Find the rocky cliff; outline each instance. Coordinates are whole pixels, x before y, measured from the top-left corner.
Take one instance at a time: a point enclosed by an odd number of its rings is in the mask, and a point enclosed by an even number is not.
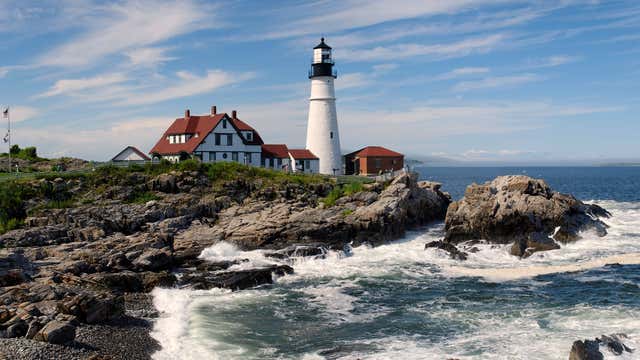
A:
[[[286,274],[292,271],[288,265],[238,271],[229,271],[233,263],[207,263],[197,258],[203,249],[219,241],[231,242],[244,249],[271,249],[274,256],[285,258],[293,253],[318,254],[324,248],[340,248],[349,243],[366,243],[377,244],[402,236],[407,228],[443,219],[451,199],[435,183],[417,182],[415,175],[402,175],[388,184],[366,184],[358,191],[345,194],[330,204],[322,199],[340,187],[328,178],[291,176],[247,169],[233,176],[205,167],[157,174],[142,171],[120,170],[66,179],[43,179],[19,183],[20,193],[26,194],[23,211],[31,215],[24,220],[24,227],[0,235],[0,337],[23,337],[54,343],[73,342],[78,325],[102,323],[122,316],[127,308],[126,300],[131,294],[148,292],[157,286],[225,287],[239,289],[271,282],[271,273]],[[181,273],[180,281],[175,275],[176,271]]]

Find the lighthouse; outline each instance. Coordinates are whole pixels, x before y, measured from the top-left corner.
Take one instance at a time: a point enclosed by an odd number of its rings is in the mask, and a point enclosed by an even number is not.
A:
[[[341,175],[343,172],[339,132],[335,101],[334,79],[338,78],[333,68],[334,64],[331,53],[332,48],[326,44],[323,37],[320,43],[313,50],[313,58],[309,75],[311,83],[311,91],[307,129],[306,148],[319,158],[319,173],[333,175]]]

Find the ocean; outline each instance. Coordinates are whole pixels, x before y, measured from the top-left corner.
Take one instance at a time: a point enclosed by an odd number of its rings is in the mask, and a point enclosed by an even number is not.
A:
[[[424,250],[424,243],[443,237],[443,224],[439,223],[408,233],[403,239],[378,247],[356,247],[350,256],[333,251],[325,259],[300,259],[294,264],[295,274],[278,278],[273,285],[237,292],[218,289],[204,291],[157,289],[153,291],[155,305],[161,313],[152,332],[163,348],[153,355],[155,359],[549,359],[567,359],[573,341],[613,333],[626,333],[635,352],[614,359],[640,359],[640,167],[599,167],[445,168],[425,167],[416,169],[424,180],[439,181],[455,200],[463,196],[465,187],[473,182],[482,183],[499,175],[522,174],[545,179],[556,190],[573,194],[580,199],[603,206],[614,215],[605,221],[611,226],[605,239],[586,232],[583,239],[554,251],[538,253],[527,259],[521,260],[508,254],[508,246],[484,245],[465,262],[457,262],[435,249]],[[272,263],[259,251],[243,252],[229,244],[221,243],[204,251],[203,257],[212,260],[248,258],[251,264]]]

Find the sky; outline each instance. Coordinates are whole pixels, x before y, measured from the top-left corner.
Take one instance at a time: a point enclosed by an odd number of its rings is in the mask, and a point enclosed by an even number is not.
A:
[[[640,1],[555,0],[407,0],[275,1],[127,0],[106,2],[93,0],[0,0],[0,103],[11,107],[13,142],[25,146],[37,146],[40,154],[48,156],[71,156],[94,160],[108,160],[129,144],[147,153],[174,119],[182,116],[187,108],[194,114],[207,114],[213,104],[222,112],[238,111],[238,117],[256,128],[266,142],[304,148],[310,84],[307,75],[313,49],[322,35],[332,48],[338,74],[336,82],[337,107],[343,151],[355,150],[366,145],[381,145],[433,163],[583,164],[640,160]]]

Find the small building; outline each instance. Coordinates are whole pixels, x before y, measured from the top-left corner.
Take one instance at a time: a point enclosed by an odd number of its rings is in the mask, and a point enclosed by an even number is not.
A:
[[[111,162],[116,163],[142,163],[147,162],[151,160],[148,156],[133,146],[127,146],[127,147],[111,159]]]
[[[319,173],[319,158],[310,151],[306,149],[289,149],[289,155],[292,165],[293,163],[292,170],[293,172],[312,173]]]
[[[164,159],[175,162],[194,157],[206,162],[232,161],[248,165],[260,166],[261,158],[261,146],[263,142],[257,131],[249,125],[238,118],[235,109],[230,116],[225,113],[218,114],[216,106],[212,106],[210,115],[192,116],[187,108],[183,118],[177,118],[165,132],[150,152],[153,158]]]
[[[378,175],[382,173],[400,170],[404,167],[404,155],[380,146],[369,146],[343,156],[345,160],[345,174],[350,175],[363,175],[367,176]]]
[[[261,166],[265,168],[287,171],[291,170],[290,162],[289,151],[288,147],[284,144],[263,144],[261,147],[262,152],[261,161]]]

